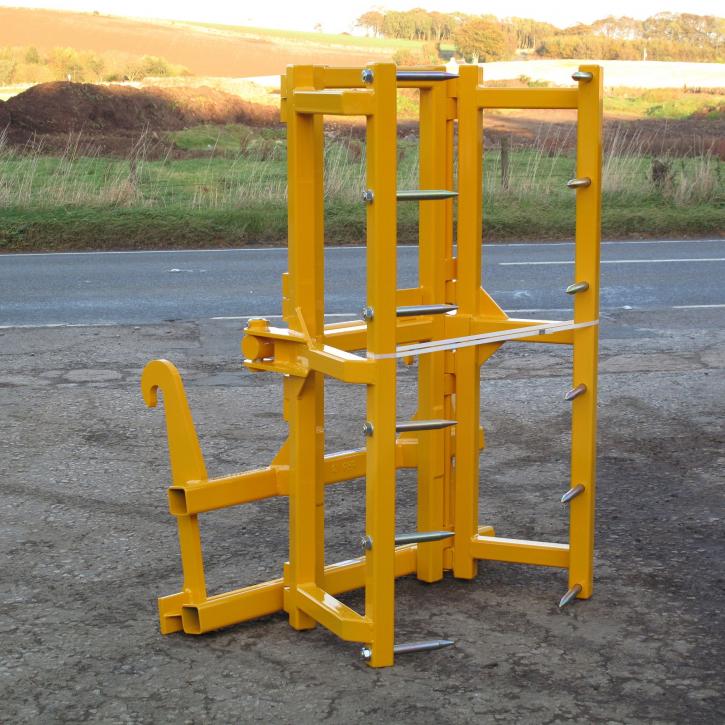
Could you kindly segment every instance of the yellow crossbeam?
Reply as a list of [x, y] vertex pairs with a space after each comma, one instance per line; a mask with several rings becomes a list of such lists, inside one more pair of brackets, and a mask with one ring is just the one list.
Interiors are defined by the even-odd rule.
[[477, 559], [567, 568], [569, 564], [569, 546], [565, 544], [540, 542], [479, 535], [471, 540], [471, 553]]
[[[200, 481], [192, 481], [170, 487], [168, 491], [170, 513], [176, 516], [186, 516], [239, 505], [288, 493], [289, 465], [274, 465], [269, 467], [232, 475]], [[329, 454], [324, 457], [323, 468], [324, 483], [329, 485], [365, 476], [366, 456], [365, 448]], [[397, 439], [396, 444], [396, 467], [401, 468], [417, 467], [417, 439]]]
[[476, 92], [476, 102], [479, 108], [494, 109], [576, 109], [578, 104], [578, 90], [574, 88], [537, 88], [533, 89], [503, 88], [478, 88]]
[[372, 113], [373, 105], [373, 96], [371, 91], [365, 90], [347, 90], [343, 91], [329, 90], [313, 91], [297, 90], [292, 93], [296, 112], [303, 114], [338, 115], [358, 115], [367, 116]]

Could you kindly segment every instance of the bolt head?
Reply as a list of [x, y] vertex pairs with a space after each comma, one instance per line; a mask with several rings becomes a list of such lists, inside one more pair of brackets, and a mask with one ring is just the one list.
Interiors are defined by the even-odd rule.
[[363, 431], [364, 435], [369, 437], [373, 435], [373, 427], [372, 423], [368, 422], [366, 422], [363, 426]]
[[372, 83], [374, 78], [373, 70], [369, 69], [364, 69], [361, 75], [363, 83]]
[[367, 646], [363, 646], [360, 651], [360, 655], [361, 659], [365, 661], [369, 661], [370, 660], [372, 656], [372, 652], [371, 648]]
[[372, 539], [368, 535], [361, 537], [360, 542], [362, 550], [368, 551], [372, 549]]
[[367, 189], [362, 192], [362, 198], [363, 202], [367, 203], [371, 203], [374, 199], [374, 194], [372, 190], [368, 189]]
[[374, 316], [374, 311], [372, 307], [366, 305], [361, 312], [362, 319], [367, 322], [371, 321]]

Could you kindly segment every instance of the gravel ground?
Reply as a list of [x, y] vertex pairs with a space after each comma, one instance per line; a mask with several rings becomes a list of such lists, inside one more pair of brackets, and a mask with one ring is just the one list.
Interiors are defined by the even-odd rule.
[[[594, 598], [559, 611], [557, 603], [567, 586], [564, 571], [482, 562], [476, 580], [462, 583], [449, 576], [432, 586], [404, 577], [397, 586], [397, 639], [448, 637], [457, 645], [439, 652], [399, 657], [394, 669], [371, 670], [357, 658], [357, 646], [340, 641], [322, 628], [298, 634], [279, 614], [200, 637], [158, 634], [155, 597], [179, 590], [180, 572], [175, 523], [167, 511], [168, 466], [163, 413], [143, 407], [138, 381], [144, 362], [157, 356], [172, 359], [183, 372], [211, 476], [266, 465], [284, 438], [280, 379], [268, 374], [252, 375], [239, 367], [238, 322], [181, 322], [159, 325], [0, 330], [1, 461], [6, 472], [2, 479], [0, 717], [3, 722], [371, 722], [502, 722], [722, 723], [725, 701], [723, 682], [725, 577], [723, 571], [723, 402], [725, 398], [725, 333], [717, 309], [693, 314], [621, 312], [606, 320], [601, 360], [597, 560]], [[560, 398], [569, 383], [568, 349], [510, 343], [482, 369], [482, 419], [488, 440], [481, 467], [481, 523], [494, 524], [499, 535], [564, 541], [566, 518], [558, 499], [567, 486], [569, 411]], [[210, 590], [216, 592], [279, 576], [286, 549], [286, 500], [277, 499], [201, 516]], [[328, 488], [326, 545], [329, 562], [355, 555], [363, 521], [362, 481]], [[327, 402], [328, 450], [358, 446], [364, 391], [331, 382]], [[405, 531], [414, 521], [415, 481], [412, 472], [401, 472], [398, 481], [398, 527]], [[401, 414], [414, 410], [415, 369], [399, 368]], [[358, 593], [345, 600], [359, 606]]]

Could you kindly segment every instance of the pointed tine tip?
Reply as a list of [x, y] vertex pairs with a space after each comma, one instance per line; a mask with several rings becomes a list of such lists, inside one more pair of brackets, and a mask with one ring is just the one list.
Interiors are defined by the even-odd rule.
[[562, 495], [561, 500], [561, 504], [566, 504], [579, 495], [584, 492], [585, 488], [582, 484], [579, 484], [574, 487], [570, 489]]
[[581, 585], [575, 584], [561, 599], [558, 606], [562, 608], [572, 602], [582, 590]]
[[403, 654], [428, 651], [432, 651], [444, 648], [455, 644], [454, 640], [442, 639], [436, 639], [432, 640], [420, 641], [399, 644], [394, 646], [394, 654]]
[[580, 292], [584, 292], [588, 290], [589, 286], [588, 282], [585, 281], [581, 282], [577, 282], [570, 285], [566, 288], [566, 293], [570, 295], [576, 294]]
[[566, 401], [571, 401], [578, 397], [586, 392], [587, 388], [585, 384], [580, 384], [567, 392], [564, 397]]

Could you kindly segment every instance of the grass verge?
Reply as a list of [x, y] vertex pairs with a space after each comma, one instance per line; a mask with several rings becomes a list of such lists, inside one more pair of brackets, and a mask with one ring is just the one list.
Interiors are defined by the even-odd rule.
[[[236, 209], [191, 209], [180, 207], [149, 208], [85, 207], [47, 208], [11, 207], [0, 209], [0, 251], [43, 251], [233, 247], [286, 244], [287, 234], [286, 208], [280, 204], [249, 205]], [[654, 200], [648, 204], [640, 200], [608, 199], [605, 194], [602, 219], [603, 237], [611, 239], [640, 238], [663, 236], [690, 238], [723, 235], [723, 210], [714, 205], [702, 203], [681, 208]], [[547, 206], [523, 205], [512, 200], [484, 209], [485, 239], [494, 241], [572, 239], [574, 226], [573, 205], [556, 204]], [[364, 241], [364, 209], [348, 202], [329, 205], [326, 214], [326, 244], [355, 244]], [[400, 244], [417, 242], [417, 220], [411, 205], [400, 214], [398, 239]]]
[[[176, 146], [196, 155], [189, 158], [147, 159], [143, 139], [128, 159], [81, 155], [78, 139], [71, 139], [64, 155], [45, 156], [41, 149], [20, 152], [0, 143], [0, 251], [240, 246], [286, 243], [286, 148], [279, 129], [254, 129], [232, 126], [219, 129], [205, 127], [177, 133]], [[610, 238], [669, 236], [693, 237], [722, 235], [725, 201], [722, 162], [708, 151], [699, 156], [660, 158], [649, 157], [635, 136], [609, 139], [603, 167], [603, 236]], [[511, 148], [505, 174], [499, 148], [487, 148], [484, 166], [484, 234], [490, 240], [570, 239], [574, 230], [574, 202], [565, 182], [574, 175], [575, 163], [568, 131], [540, 136], [533, 146]], [[332, 135], [325, 145], [326, 244], [360, 243], [364, 238], [364, 209], [359, 196], [365, 185], [364, 143], [352, 136]], [[418, 187], [417, 139], [406, 137], [399, 139], [398, 188], [411, 189]], [[400, 204], [398, 242], [413, 243], [417, 240], [417, 204]]]

